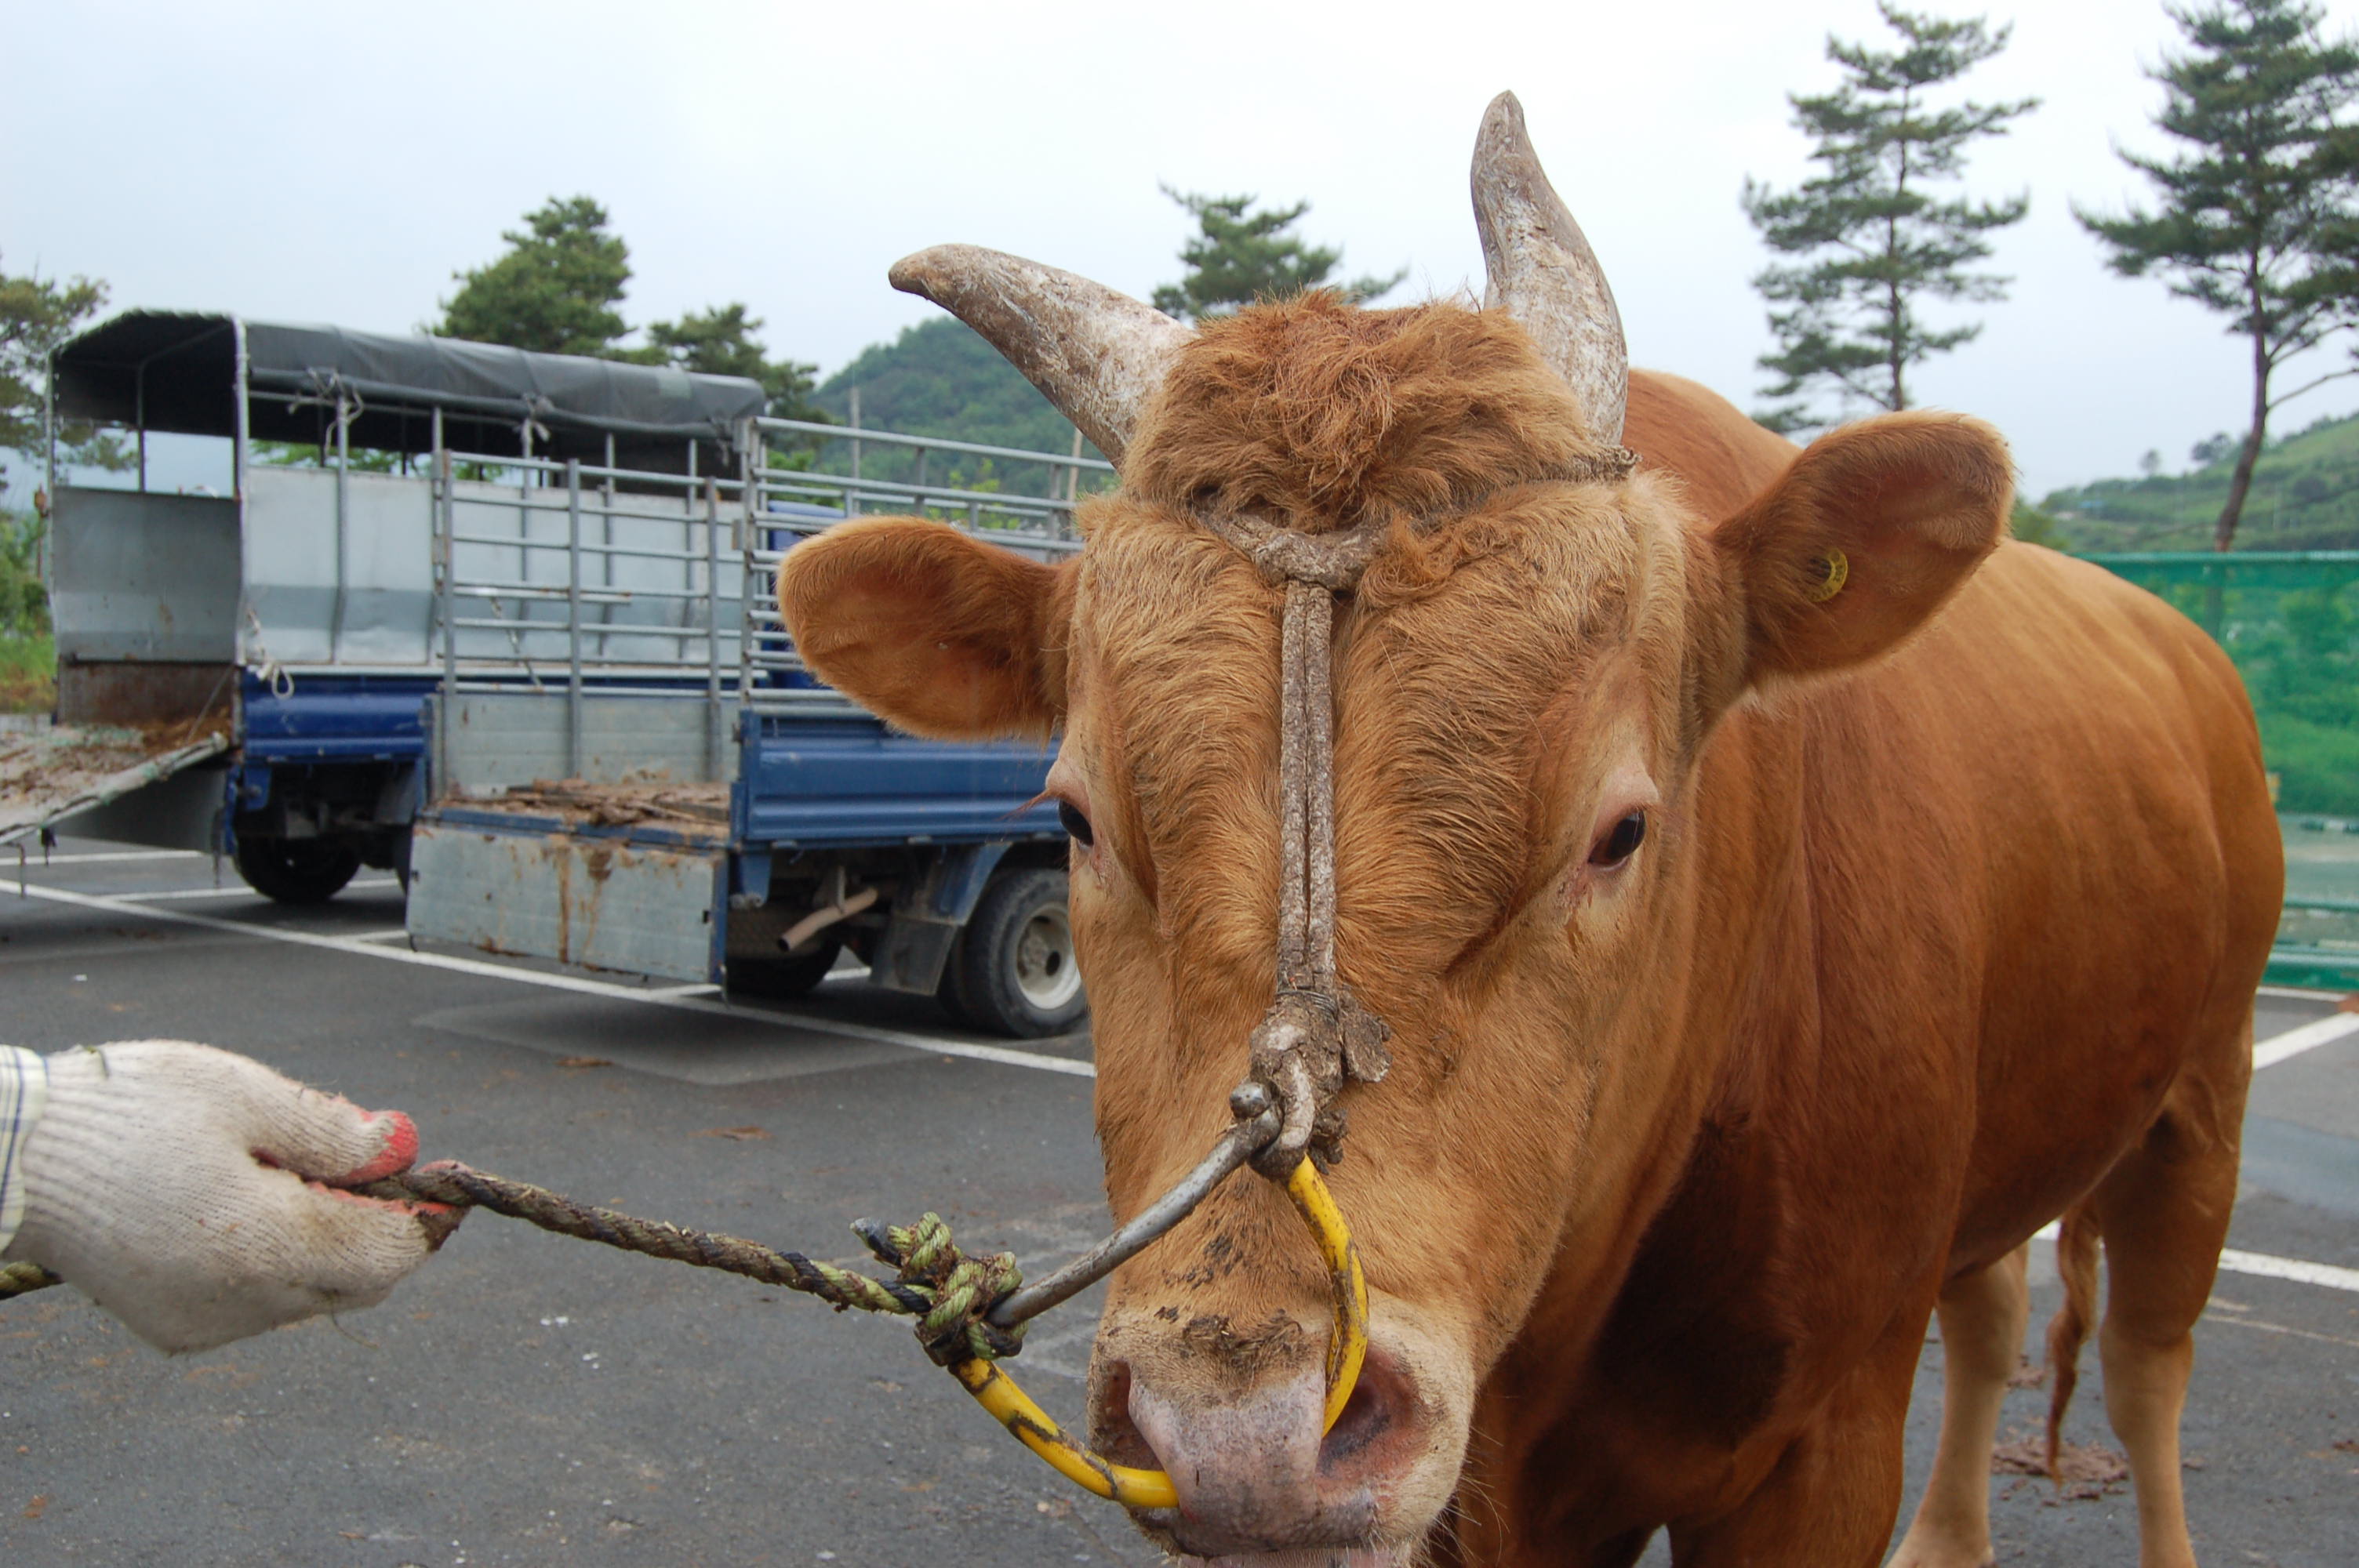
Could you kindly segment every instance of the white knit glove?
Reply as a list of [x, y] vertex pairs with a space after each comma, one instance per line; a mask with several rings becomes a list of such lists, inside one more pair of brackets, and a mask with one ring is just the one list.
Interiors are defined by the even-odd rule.
[[419, 1149], [415, 1126], [400, 1112], [365, 1112], [342, 1098], [308, 1088], [248, 1058], [187, 1041], [143, 1041], [78, 1049], [49, 1057], [47, 1105], [18, 1153], [24, 1222], [0, 1258], [38, 1264], [75, 1285], [147, 1342], [168, 1354], [204, 1349], [320, 1313], [373, 1306], [438, 1247], [459, 1217], [445, 1206], [387, 1202], [334, 1190], [382, 1179], [408, 1168]]

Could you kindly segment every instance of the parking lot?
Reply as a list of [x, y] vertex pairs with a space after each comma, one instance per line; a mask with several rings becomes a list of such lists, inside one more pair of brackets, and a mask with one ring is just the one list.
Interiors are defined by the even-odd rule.
[[[916, 1350], [903, 1322], [832, 1314], [740, 1279], [635, 1259], [480, 1214], [384, 1308], [172, 1361], [151, 1353], [65, 1290], [0, 1304], [0, 1560], [20, 1563], [620, 1564], [1155, 1563], [1115, 1509], [1076, 1491], [1007, 1438]], [[847, 1220], [942, 1212], [965, 1245], [1011, 1249], [1037, 1274], [1081, 1249], [1105, 1224], [1090, 1119], [1087, 1038], [1011, 1044], [946, 1027], [931, 1003], [836, 978], [794, 1006], [726, 1005], [707, 988], [646, 988], [408, 946], [392, 880], [370, 873], [331, 904], [299, 912], [267, 903], [205, 859], [70, 840], [48, 861], [0, 868], [0, 1039], [38, 1049], [162, 1034], [242, 1049], [298, 1077], [417, 1116], [428, 1157], [454, 1157], [587, 1200], [858, 1262]], [[2359, 1033], [2341, 1033], [2331, 998], [2265, 993], [2244, 1193], [2200, 1352], [2186, 1427], [2190, 1513], [2205, 1562], [2349, 1566], [2359, 1514]], [[2093, 1481], [2060, 1499], [2043, 1479], [2001, 1477], [2001, 1561], [2133, 1563], [2135, 1517], [2126, 1484]], [[1050, 1411], [1077, 1420], [1094, 1303], [1088, 1298], [1036, 1325], [1018, 1369]], [[1940, 1352], [1929, 1342], [1910, 1435], [1911, 1498], [1931, 1459]], [[2093, 1349], [2070, 1435], [2110, 1447]], [[2035, 1247], [2034, 1343], [2057, 1297], [2045, 1244]], [[2011, 1398], [2008, 1428], [2036, 1429], [2047, 1394], [2029, 1387]]]

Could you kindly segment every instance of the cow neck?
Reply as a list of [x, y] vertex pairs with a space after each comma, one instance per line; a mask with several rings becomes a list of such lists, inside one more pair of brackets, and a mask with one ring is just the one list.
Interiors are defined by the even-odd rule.
[[[1360, 1004], [1336, 971], [1333, 644], [1340, 600], [1353, 593], [1391, 532], [1394, 518], [1378, 514], [1344, 532], [1311, 534], [1245, 514], [1200, 514], [1197, 521], [1249, 559], [1268, 583], [1284, 588], [1281, 642], [1280, 754], [1281, 834], [1275, 995], [1251, 1036], [1251, 1077], [1276, 1097], [1281, 1115], [1280, 1131], [1252, 1158], [1263, 1175], [1283, 1181], [1309, 1153], [1326, 1164], [1340, 1157], [1346, 1114], [1337, 1100], [1346, 1081], [1376, 1084], [1389, 1069], [1389, 1025]], [[1526, 481], [1619, 481], [1636, 467], [1636, 455], [1617, 447]], [[1410, 522], [1412, 532], [1430, 532], [1455, 510]], [[1242, 1118], [1258, 1099], [1232, 1099]]]

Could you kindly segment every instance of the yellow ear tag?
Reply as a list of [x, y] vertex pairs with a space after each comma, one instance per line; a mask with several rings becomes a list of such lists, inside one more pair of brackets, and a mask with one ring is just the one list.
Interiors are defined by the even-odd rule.
[[1830, 548], [1824, 559], [1825, 574], [1824, 580], [1811, 591], [1809, 597], [1812, 602], [1825, 602], [1840, 593], [1847, 582], [1849, 568], [1846, 554], [1841, 550]]

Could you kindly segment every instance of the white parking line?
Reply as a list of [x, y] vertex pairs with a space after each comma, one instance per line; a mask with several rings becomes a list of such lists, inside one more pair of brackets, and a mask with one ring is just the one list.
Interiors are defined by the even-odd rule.
[[42, 866], [114, 861], [147, 861], [183, 859], [207, 859], [205, 852], [181, 849], [144, 849], [123, 851], [57, 853], [41, 856], [39, 862]]
[[[136, 902], [194, 900], [239, 897], [253, 898], [266, 896], [241, 882], [210, 888], [173, 889], [125, 892], [107, 896]], [[361, 879], [348, 883], [342, 891], [370, 891], [399, 887], [398, 878]]]
[[[2300, 1282], [2359, 1294], [2359, 1271], [2346, 1268], [2224, 1248], [2218, 1261], [2222, 1271]], [[2059, 1234], [2059, 1223], [2051, 1222], [2033, 1233], [2032, 1240], [2054, 1240]]]
[[2217, 1324], [2224, 1324], [2261, 1332], [2359, 1348], [2359, 1339], [2321, 1333], [2253, 1318], [2237, 1313], [2208, 1309], [2202, 1314], [2202, 1322]]
[[2272, 1066], [2302, 1054], [2359, 1032], [2359, 1013], [2337, 1013], [2302, 1025], [2255, 1044], [2254, 1066], [2256, 1072]]
[[937, 1038], [784, 1011], [735, 1008], [705, 997], [665, 995], [637, 988], [567, 974], [543, 972], [449, 955], [386, 946], [371, 941], [236, 922], [181, 910], [25, 882], [0, 882], [0, 892], [120, 914], [133, 914], [154, 920], [582, 994], [831, 1034], [945, 1056], [953, 1056], [1069, 1076], [1095, 1077], [1093, 1064], [1000, 1046]]
[[2241, 1273], [2286, 1280], [2352, 1292], [2359, 1292], [2359, 1270], [2227, 1249], [2221, 1253], [2220, 1268]]
[[2264, 997], [2337, 1002], [2343, 1000], [2347, 993], [2340, 990], [2264, 985], [2256, 988], [2256, 994]]

